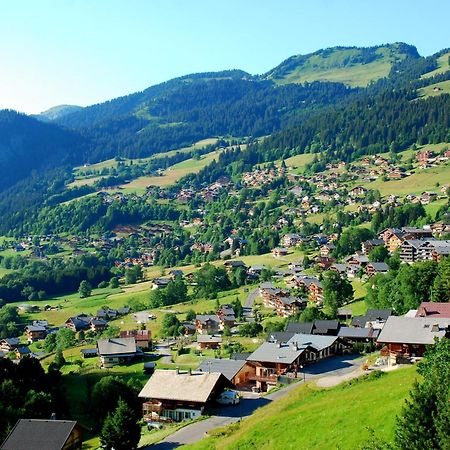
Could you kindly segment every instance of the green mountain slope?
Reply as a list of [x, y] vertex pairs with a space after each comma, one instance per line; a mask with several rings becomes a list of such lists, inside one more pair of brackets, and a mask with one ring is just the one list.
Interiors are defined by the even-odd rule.
[[44, 121], [53, 121], [61, 118], [67, 115], [83, 109], [83, 107], [74, 105], [58, 105], [40, 113], [40, 114], [33, 116], [38, 119]]
[[377, 436], [385, 441], [393, 438], [395, 419], [400, 410], [416, 376], [415, 368], [407, 368], [386, 374], [380, 378], [371, 380], [357, 380], [329, 389], [317, 389], [308, 385], [297, 388], [286, 397], [257, 410], [252, 416], [238, 424], [210, 433], [213, 437], [206, 438], [198, 443], [182, 447], [191, 450], [245, 450], [256, 449], [267, 450], [290, 449], [321, 450], [330, 449], [353, 450], [359, 448], [370, 439], [369, 426]]
[[366, 48], [348, 47], [336, 47], [317, 51], [311, 54], [292, 56], [264, 75], [264, 79], [272, 80], [279, 84], [312, 82], [313, 81], [326, 81], [341, 82], [349, 86], [366, 86], [371, 82], [389, 75], [392, 65], [408, 57], [419, 58], [416, 48], [401, 42], [387, 45]]
[[31, 117], [8, 110], [1, 110], [0, 115], [0, 192], [28, 176], [46, 170], [72, 163], [83, 158], [82, 153], [87, 150], [86, 141], [76, 133], [61, 128], [53, 124], [43, 123]]

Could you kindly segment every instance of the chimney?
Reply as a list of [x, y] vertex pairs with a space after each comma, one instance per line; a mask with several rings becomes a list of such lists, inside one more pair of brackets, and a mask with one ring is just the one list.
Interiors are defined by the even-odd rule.
[[179, 367], [176, 367], [176, 373], [177, 375], [180, 374]]
[[439, 324], [433, 324], [432, 327], [431, 331], [434, 332], [439, 332]]

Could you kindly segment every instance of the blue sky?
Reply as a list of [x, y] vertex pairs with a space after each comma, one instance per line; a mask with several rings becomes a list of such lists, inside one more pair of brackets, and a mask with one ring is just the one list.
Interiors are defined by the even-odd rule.
[[254, 74], [265, 72], [293, 54], [308, 53], [318, 49], [338, 45], [366, 46], [401, 41], [416, 45], [421, 55], [428, 55], [450, 45], [448, 26], [450, 3], [446, 0], [309, 0], [110, 0], [0, 0], [0, 108], [12, 108], [29, 113], [36, 113], [58, 104], [88, 105], [137, 91], [174, 77], [195, 72], [239, 68]]

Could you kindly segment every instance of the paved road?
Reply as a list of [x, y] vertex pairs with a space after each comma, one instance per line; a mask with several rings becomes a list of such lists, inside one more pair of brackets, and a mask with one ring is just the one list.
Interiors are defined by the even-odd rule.
[[[149, 450], [171, 450], [179, 446], [196, 442], [202, 439], [208, 431], [230, 424], [250, 415], [259, 407], [264, 406], [285, 396], [293, 389], [298, 386], [298, 383], [294, 383], [271, 394], [261, 397], [255, 395], [249, 394], [237, 405], [224, 407], [220, 408], [213, 412], [214, 415], [210, 418], [187, 426], [167, 437], [159, 443], [146, 448]], [[357, 370], [362, 364], [364, 360], [355, 356], [345, 356], [343, 357], [333, 357], [310, 366], [305, 369], [305, 377], [307, 382], [313, 379], [332, 377], [341, 377], [344, 381], [350, 372]], [[301, 373], [299, 383], [303, 382]]]
[[255, 288], [255, 289], [251, 291], [248, 295], [244, 304], [244, 307], [252, 309], [255, 300], [259, 295], [259, 288]]
[[172, 363], [172, 355], [170, 351], [170, 348], [168, 344], [158, 344], [154, 346], [154, 353], [161, 355], [161, 359], [158, 361], [163, 363], [168, 364]]

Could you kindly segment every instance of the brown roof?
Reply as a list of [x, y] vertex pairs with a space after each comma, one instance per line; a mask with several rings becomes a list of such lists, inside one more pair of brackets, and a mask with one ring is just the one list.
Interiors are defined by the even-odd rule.
[[417, 310], [416, 317], [428, 317], [432, 316], [435, 317], [450, 318], [450, 303], [442, 303], [426, 302], [422, 302]]
[[214, 373], [196, 372], [180, 372], [176, 370], [163, 370], [157, 369], [140, 392], [139, 397], [144, 398], [148, 398], [205, 403], [208, 399], [221, 378], [225, 378], [221, 373], [213, 372]]

